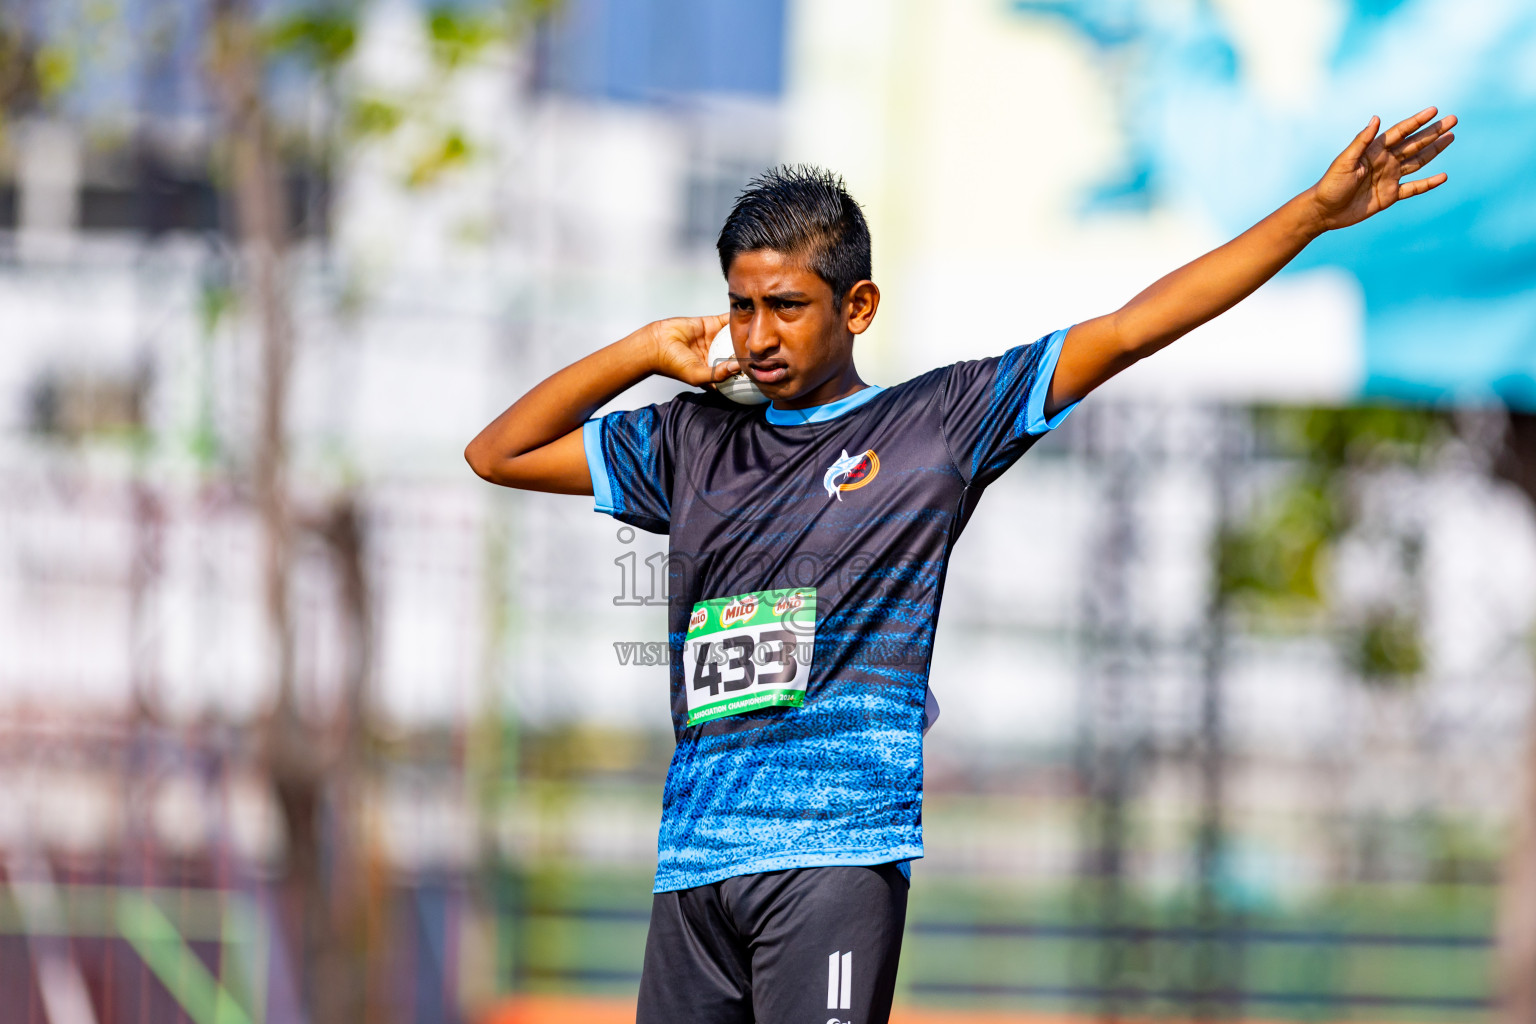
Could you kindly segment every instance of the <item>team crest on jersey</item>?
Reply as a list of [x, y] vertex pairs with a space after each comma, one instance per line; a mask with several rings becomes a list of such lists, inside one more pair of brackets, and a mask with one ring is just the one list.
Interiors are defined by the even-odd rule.
[[823, 483], [829, 498], [836, 496], [841, 501], [841, 492], [855, 490], [870, 482], [878, 474], [880, 463], [877, 454], [872, 450], [867, 450], [858, 455], [850, 456], [844, 448], [840, 458], [831, 465], [824, 474]]

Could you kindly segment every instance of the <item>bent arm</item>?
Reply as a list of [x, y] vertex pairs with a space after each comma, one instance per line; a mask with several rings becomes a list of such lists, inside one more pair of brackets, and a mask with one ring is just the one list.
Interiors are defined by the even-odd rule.
[[475, 473], [487, 481], [510, 487], [555, 493], [592, 495], [593, 490], [582, 441], [582, 425], [594, 411], [653, 372], [655, 364], [655, 344], [647, 327], [589, 355], [544, 380], [494, 419], [467, 445], [464, 456]]
[[726, 324], [727, 316], [676, 317], [655, 322], [569, 366], [540, 383], [490, 423], [467, 446], [464, 456], [476, 473], [488, 481], [510, 487], [557, 493], [593, 495], [593, 487], [583, 445], [582, 426], [597, 409], [650, 374], [662, 374], [692, 385], [705, 386], [717, 383], [740, 369], [734, 358], [711, 367], [707, 358], [711, 340]]

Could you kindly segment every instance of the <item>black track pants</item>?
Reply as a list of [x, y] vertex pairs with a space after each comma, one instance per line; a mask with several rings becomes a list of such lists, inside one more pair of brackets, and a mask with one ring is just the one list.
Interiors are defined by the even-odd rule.
[[637, 1024], [884, 1024], [890, 1012], [907, 905], [908, 882], [894, 863], [875, 866], [836, 866], [804, 868], [735, 877], [709, 885], [655, 895], [645, 952]]

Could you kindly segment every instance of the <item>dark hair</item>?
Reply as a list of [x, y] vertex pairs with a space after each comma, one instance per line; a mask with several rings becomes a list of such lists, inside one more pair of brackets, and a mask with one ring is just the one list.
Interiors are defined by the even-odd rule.
[[837, 306], [855, 283], [871, 278], [871, 245], [868, 227], [861, 208], [848, 193], [841, 178], [821, 168], [804, 165], [787, 165], [770, 169], [752, 180], [738, 197], [721, 230], [717, 244], [722, 272], [727, 274], [734, 257], [746, 252], [769, 249], [804, 263], [830, 286]]

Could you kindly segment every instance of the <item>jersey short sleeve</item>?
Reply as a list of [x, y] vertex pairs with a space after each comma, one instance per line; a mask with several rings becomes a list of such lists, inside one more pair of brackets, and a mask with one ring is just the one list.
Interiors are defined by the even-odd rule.
[[1039, 437], [1060, 424], [1078, 403], [1071, 404], [1047, 420], [1044, 411], [1049, 387], [1068, 329], [1059, 330], [1034, 342], [1014, 347], [997, 356], [955, 363], [950, 367], [943, 393], [941, 423], [950, 454], [966, 483], [973, 486], [985, 486], [1012, 465]]
[[653, 533], [667, 534], [670, 530], [670, 499], [674, 469], [672, 420], [678, 415], [678, 402], [669, 402], [611, 414], [589, 420], [583, 426], [583, 444], [594, 493], [595, 508], [621, 521]]

